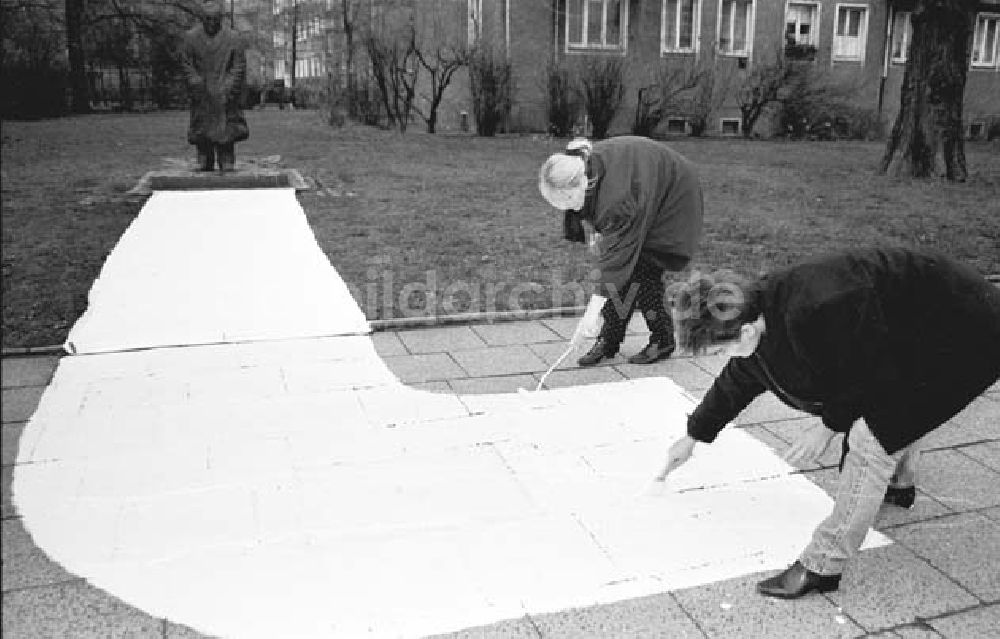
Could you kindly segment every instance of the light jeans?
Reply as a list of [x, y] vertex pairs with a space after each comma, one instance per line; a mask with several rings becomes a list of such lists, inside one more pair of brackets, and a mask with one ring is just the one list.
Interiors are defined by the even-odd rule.
[[799, 558], [802, 565], [810, 571], [824, 575], [841, 574], [848, 560], [857, 553], [869, 529], [873, 526], [888, 486], [903, 488], [915, 485], [916, 469], [921, 450], [916, 443], [892, 455], [887, 454], [863, 420], [858, 420], [851, 429], [848, 438], [849, 448], [840, 477], [837, 494], [833, 511], [815, 530], [811, 541]]

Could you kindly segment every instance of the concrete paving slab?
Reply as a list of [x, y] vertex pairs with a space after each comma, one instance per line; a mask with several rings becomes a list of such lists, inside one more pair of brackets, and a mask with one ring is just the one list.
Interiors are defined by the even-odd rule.
[[396, 331], [380, 331], [372, 334], [371, 338], [377, 353], [383, 357], [389, 357], [409, 354], [409, 353]]
[[543, 639], [576, 639], [582, 637], [599, 637], [603, 639], [620, 639], [642, 637], [669, 637], [673, 639], [702, 639], [706, 637], [670, 594], [662, 594], [593, 607], [579, 608], [557, 613], [531, 616]]
[[400, 331], [397, 336], [410, 353], [419, 354], [437, 352], [447, 352], [470, 349], [479, 349], [485, 347], [486, 343], [468, 326], [452, 326]]
[[470, 395], [500, 393], [515, 393], [520, 388], [533, 391], [537, 383], [536, 377], [525, 374], [518, 375], [483, 377], [450, 380], [449, 384], [454, 391], [461, 395]]
[[996, 522], [1000, 522], [1000, 507], [992, 507], [977, 511], [984, 516]]
[[926, 622], [946, 639], [978, 639], [995, 636], [1000, 628], [1000, 604], [994, 604], [931, 620]]
[[446, 353], [433, 353], [418, 355], [408, 355], [392, 357], [382, 357], [391, 372], [402, 382], [408, 384], [439, 380], [445, 380], [465, 376], [465, 371]]
[[1000, 475], [982, 464], [957, 451], [951, 449], [927, 452], [921, 456], [921, 489], [935, 499], [954, 511], [964, 511], [1000, 505], [1000, 491], [996, 490], [1000, 483]]
[[838, 590], [825, 595], [848, 616], [870, 632], [886, 629], [961, 609], [978, 603], [975, 597], [904, 546], [894, 544], [861, 553], [849, 563]]
[[19, 440], [25, 426], [24, 422], [3, 423], [2, 430], [2, 446], [0, 446], [0, 456], [2, 456], [2, 466], [11, 465], [15, 463], [19, 446]]
[[[551, 342], [528, 344], [531, 351], [544, 361], [547, 366], [554, 364], [566, 351], [569, 346], [569, 341], [560, 341], [556, 342]], [[578, 366], [577, 361], [586, 351], [582, 346], [566, 356], [560, 364], [559, 369], [573, 368]]]
[[530, 618], [526, 616], [521, 618], [504, 621], [484, 626], [466, 629], [457, 632], [431, 636], [426, 639], [541, 639], [541, 636], [535, 628]]
[[540, 321], [519, 321], [517, 322], [504, 322], [493, 324], [480, 324], [471, 326], [472, 330], [490, 346], [497, 346], [520, 345], [553, 341], [562, 339], [560, 335]]
[[960, 421], [952, 419], [926, 435], [920, 441], [920, 445], [927, 449], [948, 448], [993, 439], [990, 430], [984, 423], [975, 421]]
[[683, 359], [669, 358], [656, 363], [645, 365], [640, 365], [625, 363], [614, 366], [625, 378], [632, 379], [646, 377], [668, 377], [674, 381], [686, 390], [706, 389], [710, 387], [714, 378], [703, 370], [692, 363], [690, 359]]
[[127, 637], [131, 639], [163, 639], [164, 622], [136, 609], [81, 580], [69, 583], [3, 593], [3, 636], [14, 638], [70, 637], [75, 638]]
[[580, 321], [581, 317], [559, 317], [557, 318], [549, 318], [541, 320], [544, 325], [562, 338], [566, 340], [570, 339]]
[[32, 356], [28, 357], [4, 358], [0, 360], [2, 389], [29, 386], [44, 386], [48, 384], [59, 361], [58, 357]]
[[990, 398], [979, 397], [952, 419], [961, 423], [973, 427], [983, 432], [992, 439], [1000, 439], [1000, 403]]
[[[601, 383], [622, 381], [626, 378], [612, 367], [592, 367], [567, 370], [557, 370], [552, 372], [545, 381], [545, 386], [550, 389]], [[540, 379], [541, 375], [535, 376]]]
[[760, 596], [755, 590], [756, 583], [769, 575], [761, 573], [676, 592], [674, 597], [710, 639], [760, 637], [797, 639], [802, 637], [821, 638], [839, 638], [856, 637], [863, 630], [849, 619], [839, 614], [837, 607], [824, 597], [810, 596], [791, 602]]
[[898, 542], [903, 544], [984, 601], [1000, 601], [1000, 572], [996, 563], [1000, 557], [1000, 529], [994, 521], [975, 513], [964, 513], [898, 527], [890, 535]]
[[958, 451], [972, 458], [995, 471], [1000, 472], [1000, 441], [995, 441], [969, 446], [965, 446], [958, 449]]
[[[876, 520], [876, 529], [883, 531], [890, 527], [931, 519], [950, 513], [949, 509], [918, 489], [915, 502], [912, 508], [907, 509], [889, 505], [882, 505]], [[804, 473], [805, 477], [809, 479], [825, 490], [832, 497], [836, 496], [840, 474], [836, 468], [827, 468]]]
[[24, 527], [20, 518], [11, 518], [2, 520], [2, 575], [2, 588], [5, 601], [8, 591], [62, 583], [77, 579], [35, 546], [34, 542]]
[[783, 440], [771, 432], [762, 425], [751, 425], [740, 429], [766, 445], [779, 456], [788, 448], [788, 444]]
[[454, 391], [448, 381], [444, 380], [440, 380], [438, 381], [434, 381], [412, 384], [411, 387], [417, 390], [419, 390], [436, 393], [451, 393]]
[[452, 356], [458, 363], [470, 376], [479, 377], [537, 372], [544, 371], [548, 366], [526, 346], [504, 346], [451, 352]]
[[693, 363], [701, 368], [714, 377], [718, 375], [728, 362], [729, 357], [724, 355], [708, 355], [704, 356], [697, 356], [692, 358]]
[[[888, 639], [941, 639], [941, 635], [928, 626], [920, 624], [915, 625], [901, 626], [892, 631], [885, 631], [884, 636]], [[874, 635], [869, 635], [869, 637], [881, 637], [882, 633]]]
[[41, 385], [31, 387], [21, 387], [2, 390], [2, 406], [0, 410], [3, 423], [27, 421], [35, 411], [44, 389]]

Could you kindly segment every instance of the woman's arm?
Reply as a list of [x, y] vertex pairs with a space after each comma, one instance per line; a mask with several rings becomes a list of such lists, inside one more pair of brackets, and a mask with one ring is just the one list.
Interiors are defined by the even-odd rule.
[[739, 358], [733, 357], [724, 367], [699, 405], [689, 417], [687, 427], [688, 435], [696, 440], [710, 444], [726, 425], [741, 413], [755, 398], [766, 390], [765, 385], [752, 373], [753, 361], [749, 358]]

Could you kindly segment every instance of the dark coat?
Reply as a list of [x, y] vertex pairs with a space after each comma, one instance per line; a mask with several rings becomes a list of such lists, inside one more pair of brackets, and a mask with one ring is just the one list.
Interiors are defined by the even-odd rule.
[[752, 357], [731, 358], [688, 421], [688, 433], [697, 440], [709, 442], [759, 394], [769, 389], [788, 405], [819, 416], [832, 431], [846, 432], [857, 418], [864, 418], [876, 438], [890, 455], [910, 444], [954, 416], [1000, 377], [1000, 290], [969, 267], [940, 255], [897, 249], [855, 251], [824, 258], [780, 271], [762, 280], [758, 299], [766, 323], [765, 333]]
[[225, 25], [212, 37], [207, 34], [200, 23], [185, 34], [181, 47], [181, 59], [189, 92], [191, 109], [188, 139], [189, 144], [228, 144], [248, 139], [248, 128], [241, 110], [241, 101], [246, 75], [246, 58], [244, 44], [241, 37]]
[[696, 170], [691, 162], [665, 145], [643, 137], [621, 136], [594, 143], [589, 160], [588, 174], [596, 179], [596, 188], [587, 196], [581, 216], [592, 222], [601, 236], [598, 246], [598, 293], [606, 297], [623, 296], [640, 255], [659, 267], [669, 270], [681, 270], [694, 254], [701, 236], [703, 220], [703, 198]]

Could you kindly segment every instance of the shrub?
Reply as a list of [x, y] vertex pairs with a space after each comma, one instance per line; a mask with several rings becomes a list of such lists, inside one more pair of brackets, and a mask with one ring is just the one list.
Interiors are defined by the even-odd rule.
[[494, 136], [505, 122], [511, 111], [513, 92], [511, 66], [509, 60], [488, 48], [479, 48], [471, 54], [469, 67], [473, 109], [478, 135], [490, 137]]
[[624, 97], [624, 62], [617, 58], [586, 58], [581, 65], [580, 77], [586, 110], [593, 128], [593, 137], [599, 139], [605, 138]]
[[855, 91], [854, 87], [829, 81], [824, 75], [817, 73], [810, 67], [803, 67], [794, 70], [789, 79], [786, 91], [781, 101], [780, 126], [787, 136], [794, 139], [824, 140], [829, 139], [858, 139], [871, 140], [884, 136], [884, 122], [875, 110], [856, 106], [851, 103], [851, 96]]
[[20, 64], [6, 66], [3, 70], [3, 81], [4, 87], [0, 99], [0, 114], [6, 118], [18, 118], [29, 119], [53, 117], [64, 115], [67, 111], [67, 78], [65, 72], [54, 65], [47, 65], [41, 68]]
[[566, 137], [572, 134], [581, 109], [579, 89], [577, 85], [577, 80], [572, 69], [562, 62], [550, 62], [547, 71], [547, 116], [549, 133], [557, 137]]

